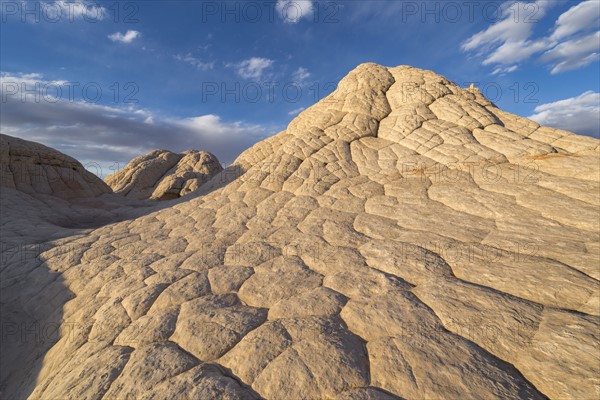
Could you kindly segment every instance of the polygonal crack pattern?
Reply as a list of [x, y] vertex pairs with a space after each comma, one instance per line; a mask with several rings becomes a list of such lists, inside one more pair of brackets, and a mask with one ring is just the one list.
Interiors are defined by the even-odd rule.
[[[274, 399], [511, 398], [594, 398], [598, 396], [599, 256], [597, 140], [549, 128], [499, 110], [476, 91], [465, 90], [433, 72], [402, 66], [395, 69], [364, 63], [342, 80], [334, 93], [298, 116], [285, 131], [249, 149], [235, 162], [246, 172], [221, 188], [159, 210], [58, 241], [42, 258], [50, 270], [60, 272], [73, 297], [64, 304], [62, 321], [92, 329], [79, 331], [75, 338], [62, 337], [47, 353], [31, 398], [270, 398]], [[83, 255], [67, 258], [68, 249], [77, 249]], [[11, 262], [2, 273], [10, 274]], [[227, 170], [216, 178], [226, 179]]]

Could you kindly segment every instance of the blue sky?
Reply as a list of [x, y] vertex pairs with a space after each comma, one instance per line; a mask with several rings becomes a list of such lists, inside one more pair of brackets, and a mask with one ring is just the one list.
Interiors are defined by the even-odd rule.
[[499, 107], [542, 123], [598, 137], [600, 105], [600, 1], [386, 1], [322, 1], [300, 0], [249, 1], [75, 1], [1, 1], [0, 69], [2, 76], [2, 132], [53, 146], [91, 166], [98, 165], [105, 176], [113, 162], [122, 165], [135, 156], [159, 147], [179, 152], [191, 148], [213, 151], [225, 165], [251, 144], [282, 130], [300, 110], [331, 92], [338, 81], [361, 62], [376, 62], [387, 66], [408, 65], [433, 70], [466, 87], [473, 81]]

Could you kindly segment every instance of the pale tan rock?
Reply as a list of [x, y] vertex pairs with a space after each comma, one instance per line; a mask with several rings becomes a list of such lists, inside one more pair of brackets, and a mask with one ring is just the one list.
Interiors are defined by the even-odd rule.
[[257, 307], [267, 307], [272, 306], [279, 301], [312, 289], [321, 285], [322, 279], [320, 275], [307, 268], [301, 261], [296, 258], [289, 258], [279, 257], [271, 261], [256, 267], [255, 272], [239, 289], [239, 296], [245, 303]]
[[[218, 360], [219, 363], [230, 369], [245, 382], [252, 384], [257, 377], [264, 369], [270, 363], [292, 344], [292, 338], [280, 321], [274, 321], [265, 323], [247, 335], [231, 350]], [[250, 358], [254, 360], [251, 364], [244, 361]]]
[[165, 342], [167, 343], [152, 344], [140, 347], [134, 350], [118, 378], [112, 384], [109, 390], [105, 393], [106, 398], [136, 398], [142, 396], [157, 384], [167, 379], [178, 375], [199, 364], [198, 360], [181, 350], [173, 343]]
[[212, 292], [216, 294], [222, 294], [230, 292], [236, 292], [240, 287], [254, 272], [252, 268], [242, 267], [216, 267], [208, 270], [208, 276]]
[[260, 399], [260, 396], [251, 390], [239, 383], [235, 378], [230, 376], [218, 366], [213, 364], [202, 364], [181, 374], [162, 382], [153, 389], [142, 394], [139, 398], [146, 400], [157, 400], [162, 399], [165, 393], [176, 398], [211, 399], [238, 400], [255, 400]]
[[294, 318], [316, 316], [334, 315], [339, 313], [345, 303], [345, 298], [340, 294], [332, 290], [322, 287], [320, 287], [310, 291], [302, 293], [298, 296], [286, 299], [280, 301], [270, 308], [269, 313], [269, 319], [288, 318]]
[[[98, 182], [75, 190], [65, 183], [50, 187], [48, 177], [62, 177], [69, 163], [45, 147], [4, 137], [12, 151], [2, 150], [2, 165], [32, 164], [38, 159], [51, 166], [41, 184], [3, 174], [0, 287], [3, 331], [0, 387], [2, 398], [81, 398], [368, 399], [513, 399], [530, 398], [591, 399], [600, 397], [600, 265], [600, 141], [547, 127], [500, 110], [474, 88], [465, 89], [432, 72], [406, 66], [391, 68], [363, 63], [342, 80], [334, 93], [301, 113], [286, 130], [251, 147], [216, 177], [200, 153], [151, 152], [108, 180], [126, 197], [100, 191]], [[176, 204], [143, 202], [126, 199], [178, 197], [195, 190]], [[82, 194], [106, 194], [83, 201]]]
[[380, 390], [372, 388], [357, 388], [359, 389], [354, 389], [344, 392], [336, 397], [335, 400], [390, 400], [398, 398], [388, 394]]
[[197, 190], [204, 184], [223, 169], [216, 157], [210, 153], [202, 151], [188, 151], [178, 154], [163, 150], [156, 150], [143, 156], [138, 157], [132, 160], [122, 169], [105, 178], [106, 183], [117, 193], [136, 199], [148, 199], [166, 200], [178, 198]]
[[190, 300], [211, 294], [210, 284], [206, 273], [192, 272], [172, 283], [164, 290], [160, 293], [152, 305], [151, 310], [160, 310], [180, 305]]
[[161, 343], [169, 340], [175, 329], [179, 311], [179, 307], [174, 307], [146, 314], [142, 317], [137, 319], [117, 336], [114, 342], [115, 345], [126, 346], [134, 348], [154, 343]]
[[131, 355], [131, 349], [119, 346], [109, 346], [96, 353], [80, 355], [81, 359], [77, 358], [72, 360], [65, 366], [63, 374], [60, 375], [66, 379], [53, 379], [45, 386], [43, 395], [33, 393], [31, 398], [57, 398], [76, 399], [84, 397], [95, 398], [100, 398], [106, 395], [109, 391], [112, 385], [128, 362]]
[[170, 339], [202, 361], [211, 361], [221, 356], [229, 350], [247, 333], [261, 324], [266, 318], [266, 313], [264, 309], [249, 307], [242, 304], [234, 293], [217, 296], [209, 296], [190, 301], [182, 305], [176, 330]]
[[108, 186], [92, 173], [87, 170], [75, 159], [43, 145], [6, 135], [0, 133], [0, 154], [1, 158], [0, 167], [0, 186], [19, 190], [29, 194], [46, 194], [63, 198], [92, 197], [111, 192]]

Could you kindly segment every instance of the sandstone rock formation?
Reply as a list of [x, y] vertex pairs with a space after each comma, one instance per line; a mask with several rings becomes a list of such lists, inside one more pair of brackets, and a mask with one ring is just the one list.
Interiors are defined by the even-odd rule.
[[[597, 398], [600, 394], [600, 270], [599, 265], [600, 141], [547, 127], [500, 110], [476, 91], [461, 88], [435, 73], [406, 66], [391, 68], [363, 63], [342, 80], [334, 93], [297, 116], [286, 130], [246, 150], [233, 165], [202, 186], [197, 195], [173, 204], [162, 202], [124, 220], [92, 229], [72, 231], [57, 226], [49, 245], [23, 261], [22, 253], [8, 252], [2, 263], [2, 306], [11, 310], [8, 338], [1, 343], [9, 358], [2, 363], [1, 397], [122, 399], [211, 398], [238, 399], [446, 399]], [[32, 239], [7, 232], [4, 225], [16, 220], [35, 225], [35, 216], [26, 218], [18, 211], [31, 202], [25, 193], [3, 189], [3, 241], [21, 241], [27, 249]], [[43, 343], [27, 340], [32, 334], [15, 324], [21, 320], [38, 322], [40, 337], [46, 328], [57, 327], [57, 334]]]
[[156, 150], [134, 159], [122, 169], [107, 177], [106, 182], [115, 192], [136, 199], [145, 199], [150, 198], [160, 200], [166, 200], [178, 198], [197, 190], [200, 186], [209, 180], [223, 169], [216, 157], [210, 153], [203, 151], [189, 151], [179, 154], [163, 150]]
[[47, 194], [64, 198], [96, 196], [105, 193], [110, 193], [111, 189], [93, 174], [85, 169], [78, 161], [53, 149], [40, 144], [0, 134], [0, 186], [13, 188], [26, 193], [35, 194]]

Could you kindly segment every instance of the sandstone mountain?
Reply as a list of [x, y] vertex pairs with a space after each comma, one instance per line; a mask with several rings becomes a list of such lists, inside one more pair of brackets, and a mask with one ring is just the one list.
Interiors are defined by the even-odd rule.
[[145, 155], [134, 159], [122, 169], [107, 177], [106, 182], [115, 192], [136, 199], [144, 199], [149, 198], [161, 200], [175, 199], [196, 190], [203, 184], [209, 180], [223, 169], [216, 157], [210, 153], [202, 151], [187, 151], [182, 154], [178, 154], [163, 150], [156, 150]]
[[[39, 201], [37, 197], [9, 187], [2, 187], [2, 235], [3, 247], [1, 304], [6, 337], [2, 342], [1, 398], [66, 399], [164, 399], [169, 398], [218, 399], [511, 399], [532, 398], [589, 399], [600, 396], [600, 264], [600, 169], [598, 140], [546, 127], [500, 110], [474, 89], [464, 89], [432, 72], [405, 66], [392, 68], [363, 63], [342, 80], [334, 93], [297, 116], [284, 131], [252, 147], [192, 195], [175, 201], [126, 204], [109, 193], [96, 198], [99, 210], [111, 201], [115, 221], [75, 229], [54, 225], [39, 248], [40, 234], [13, 233], [12, 226], [35, 227], [42, 215], [70, 210], [63, 202]], [[145, 197], [158, 188], [144, 183]]]

